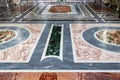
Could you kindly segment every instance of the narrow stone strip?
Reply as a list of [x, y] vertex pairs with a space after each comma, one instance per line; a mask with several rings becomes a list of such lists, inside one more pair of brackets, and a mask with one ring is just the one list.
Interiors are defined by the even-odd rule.
[[19, 20], [20, 20], [32, 10], [37, 6], [40, 4], [35, 4], [37, 5], [33, 6], [27, 10], [20, 16], [19, 17], [14, 19], [12, 22], [19, 22]]
[[82, 3], [91, 13], [94, 17], [96, 19], [97, 19], [98, 22], [104, 23], [104, 22], [97, 14], [96, 15], [92, 9], [90, 9], [90, 8], [86, 3]]
[[54, 23], [51, 27], [51, 28], [47, 42], [41, 59], [42, 60], [46, 58], [53, 57], [61, 59], [59, 60], [64, 60], [62, 59], [62, 55], [63, 49], [62, 51], [63, 45], [63, 25], [54, 25]]
[[76, 4], [75, 7], [79, 15], [83, 15], [82, 14], [80, 10]]

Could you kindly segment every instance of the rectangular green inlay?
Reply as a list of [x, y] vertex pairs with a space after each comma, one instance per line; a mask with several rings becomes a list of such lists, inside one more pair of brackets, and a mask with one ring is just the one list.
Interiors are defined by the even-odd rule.
[[61, 38], [61, 34], [62, 28], [61, 30], [62, 26], [57, 25], [59, 26], [53, 26], [52, 32], [50, 38], [47, 49], [46, 54], [47, 57], [48, 55], [55, 56], [59, 56], [60, 54], [60, 46]]

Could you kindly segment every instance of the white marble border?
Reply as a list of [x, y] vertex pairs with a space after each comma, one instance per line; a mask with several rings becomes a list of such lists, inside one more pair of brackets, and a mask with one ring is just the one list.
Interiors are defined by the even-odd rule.
[[104, 73], [109, 73], [107, 72], [112, 73], [120, 73], [120, 70], [86, 70], [88, 69], [84, 70], [85, 69], [81, 70], [0, 70], [0, 72], [24, 72], [22, 73], [27, 72], [36, 72], [34, 73], [39, 72], [57, 72], [55, 73], [60, 72], [64, 73], [67, 72], [71, 72], [69, 73], [78, 72], [76, 73], [81, 72], [88, 72], [86, 73], [91, 72], [95, 73], [95, 72], [99, 73], [103, 72]]
[[73, 59], [75, 63], [79, 63], [77, 62], [78, 60], [77, 59], [76, 50], [76, 46], [74, 45], [75, 43], [74, 42], [72, 30], [72, 24], [68, 24], [70, 25], [70, 30], [71, 40], [73, 53]]

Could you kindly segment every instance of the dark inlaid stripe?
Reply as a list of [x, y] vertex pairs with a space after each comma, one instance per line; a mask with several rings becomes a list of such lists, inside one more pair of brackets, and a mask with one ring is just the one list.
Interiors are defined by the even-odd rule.
[[63, 60], [63, 49], [62, 51], [63, 47], [63, 25], [60, 25], [56, 24], [58, 25], [53, 25], [52, 24], [51, 29], [49, 33], [48, 40], [47, 40], [45, 48], [42, 56], [41, 61], [46, 58], [54, 58], [52, 57], [57, 58], [59, 58], [57, 59]]
[[53, 27], [51, 35], [50, 40], [48, 44], [47, 52], [46, 52], [45, 56], [52, 55], [59, 56], [60, 54], [59, 55], [60, 51], [60, 47], [61, 35], [62, 28], [61, 27], [63, 26], [59, 25], [53, 25]]

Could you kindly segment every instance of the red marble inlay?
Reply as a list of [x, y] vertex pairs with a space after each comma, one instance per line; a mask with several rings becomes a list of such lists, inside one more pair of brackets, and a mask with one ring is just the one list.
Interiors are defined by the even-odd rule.
[[26, 73], [24, 72], [10, 73], [11, 72], [7, 73], [2, 73], [1, 71], [0, 76], [0, 80], [120, 80], [120, 73], [110, 72], [99, 72], [101, 73], [97, 72], [51, 72], [53, 73], [47, 72], [43, 72], [45, 73], [39, 72], [26, 72]]
[[60, 5], [55, 5], [57, 6], [52, 6], [49, 11], [49, 12], [56, 13], [64, 13], [71, 12], [71, 7], [70, 6]]

